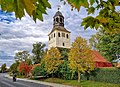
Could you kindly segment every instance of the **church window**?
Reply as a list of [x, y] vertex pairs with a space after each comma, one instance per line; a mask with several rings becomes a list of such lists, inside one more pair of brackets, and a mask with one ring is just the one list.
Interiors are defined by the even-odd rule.
[[55, 38], [55, 34], [54, 32], [54, 36]]
[[68, 34], [66, 34], [67, 39], [68, 38]]
[[63, 45], [64, 46], [65, 46], [64, 42]]
[[53, 38], [53, 34], [51, 34], [51, 38]]
[[60, 19], [56, 18], [56, 22], [58, 22], [58, 20]]
[[50, 41], [50, 36], [49, 39]]
[[62, 23], [62, 18], [60, 18], [60, 22]]
[[65, 37], [65, 33], [62, 33], [62, 37]]
[[60, 37], [60, 33], [58, 33], [58, 37]]

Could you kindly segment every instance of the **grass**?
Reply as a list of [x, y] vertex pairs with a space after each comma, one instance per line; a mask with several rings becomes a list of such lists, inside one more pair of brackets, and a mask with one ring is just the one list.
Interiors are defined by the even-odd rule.
[[65, 80], [57, 78], [48, 78], [46, 79], [36, 79], [38, 80], [47, 82], [56, 83], [67, 85], [69, 85], [77, 87], [120, 87], [120, 84], [115, 84], [102, 82], [88, 81], [82, 81], [79, 83], [78, 84], [77, 80]]

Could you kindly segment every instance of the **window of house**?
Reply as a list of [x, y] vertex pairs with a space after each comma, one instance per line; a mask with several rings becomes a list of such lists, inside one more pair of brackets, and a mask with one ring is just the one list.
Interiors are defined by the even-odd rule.
[[67, 33], [66, 36], [68, 38], [69, 38]]
[[65, 37], [65, 33], [62, 33], [62, 37]]
[[60, 33], [58, 33], [58, 37], [60, 37]]
[[64, 46], [65, 46], [64, 42], [63, 45]]
[[54, 36], [55, 38], [55, 34], [54, 32]]

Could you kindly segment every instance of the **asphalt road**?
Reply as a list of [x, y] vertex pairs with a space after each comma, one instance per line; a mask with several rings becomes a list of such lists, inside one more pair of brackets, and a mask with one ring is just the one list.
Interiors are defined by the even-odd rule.
[[0, 87], [51, 87], [49, 86], [40, 84], [29, 82], [18, 80], [15, 82], [11, 81], [13, 80], [5, 77], [3, 76], [6, 74], [0, 73]]

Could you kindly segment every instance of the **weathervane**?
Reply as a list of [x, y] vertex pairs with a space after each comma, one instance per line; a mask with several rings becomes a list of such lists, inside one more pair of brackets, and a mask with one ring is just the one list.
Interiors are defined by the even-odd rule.
[[56, 5], [58, 6], [58, 11], [59, 11], [61, 6], [60, 5]]

